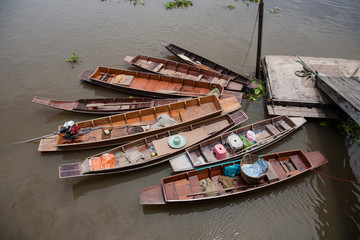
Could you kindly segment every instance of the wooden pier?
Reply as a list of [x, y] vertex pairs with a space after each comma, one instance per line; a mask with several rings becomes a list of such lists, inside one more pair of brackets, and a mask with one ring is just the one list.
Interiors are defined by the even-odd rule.
[[[350, 111], [355, 112], [355, 116], [359, 117], [359, 89], [354, 89], [350, 92], [344, 90], [341, 95], [343, 97], [341, 101], [346, 103], [346, 107], [342, 107], [340, 103], [336, 100], [339, 97], [328, 96], [331, 91], [336, 96], [335, 92], [340, 92], [340, 90], [332, 87], [328, 84], [324, 84], [324, 78], [333, 77], [340, 78], [344, 81], [348, 80], [355, 84], [353, 80], [358, 71], [357, 70], [360, 66], [360, 60], [352, 60], [328, 58], [302, 57], [300, 58], [313, 72], [317, 71], [321, 77], [320, 81], [313, 75], [308, 75], [301, 78], [294, 73], [305, 68], [302, 64], [296, 61], [300, 59], [296, 56], [289, 56], [267, 55], [262, 61], [267, 87], [269, 91], [269, 97], [271, 101], [267, 106], [268, 113], [271, 115], [279, 115], [298, 116], [314, 118], [337, 118], [335, 102], [348, 113], [349, 105], [356, 107]], [[357, 99], [357, 103], [350, 104], [344, 99], [349, 99], [349, 95], [353, 99]], [[351, 81], [349, 79], [352, 75]]]
[[331, 98], [335, 102], [358, 124], [360, 124], [360, 82], [358, 78], [354, 77], [321, 77], [321, 76], [317, 78], [317, 86]]

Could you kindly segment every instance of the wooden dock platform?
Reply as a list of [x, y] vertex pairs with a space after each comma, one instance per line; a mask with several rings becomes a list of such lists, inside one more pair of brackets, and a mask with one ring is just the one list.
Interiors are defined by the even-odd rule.
[[318, 77], [316, 82], [318, 87], [324, 92], [338, 105], [356, 122], [360, 125], [360, 80], [355, 77]]
[[[296, 71], [303, 70], [303, 65], [296, 61], [300, 59], [296, 56], [266, 55], [262, 62], [267, 86], [269, 93], [269, 97], [272, 101], [267, 106], [268, 113], [271, 115], [279, 115], [298, 116], [314, 118], [337, 118], [336, 110], [336, 106], [332, 100], [320, 89], [317, 86], [315, 77], [300, 77], [295, 74]], [[313, 71], [318, 71], [320, 76], [335, 77], [350, 77], [359, 67], [360, 61], [356, 60], [352, 60], [329, 58], [301, 57], [301, 60], [307, 64]]]

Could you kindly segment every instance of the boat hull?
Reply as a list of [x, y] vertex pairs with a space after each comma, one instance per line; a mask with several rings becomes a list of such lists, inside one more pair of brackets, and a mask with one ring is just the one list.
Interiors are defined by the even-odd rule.
[[[163, 133], [152, 135], [143, 139], [136, 140], [119, 147], [114, 148], [110, 150], [92, 156], [79, 163], [64, 164], [59, 166], [59, 177], [64, 178], [110, 174], [132, 171], [141, 169], [162, 163], [168, 161], [172, 157], [185, 151], [185, 148], [218, 134], [235, 127], [248, 119], [244, 112], [240, 110], [238, 115], [237, 113], [226, 115], [222, 115], [182, 127]], [[106, 168], [99, 170], [92, 170], [90, 162], [92, 158], [100, 157], [105, 154], [114, 154], [116, 164], [111, 168]], [[129, 163], [125, 160], [123, 158], [127, 150], [131, 150], [140, 148], [145, 159], [138, 163]], [[167, 142], [169, 137], [176, 134], [182, 134], [187, 140], [186, 145], [178, 149], [173, 149], [169, 147]], [[157, 154], [152, 157], [149, 153], [150, 149]], [[240, 121], [239, 114], [244, 116]]]
[[[194, 65], [208, 69], [213, 69], [213, 70], [230, 76], [233, 78], [232, 81], [251, 87], [251, 80], [241, 75], [222, 66], [221, 66], [214, 62], [205, 58], [194, 53], [184, 49], [176, 45], [167, 43], [168, 42], [162, 41], [161, 40], [161, 45], [163, 45], [166, 49], [172, 53], [182, 61], [188, 64]], [[232, 90], [231, 88], [228, 90]], [[201, 64], [196, 64], [199, 63]]]
[[90, 99], [68, 100], [56, 100], [40, 97], [35, 97], [32, 102], [56, 109], [79, 113], [94, 114], [106, 115], [113, 114], [117, 114], [137, 110], [156, 106], [173, 103], [174, 102], [186, 100], [185, 98], [179, 99], [164, 99], [142, 98], [106, 98]]
[[[162, 75], [126, 70], [99, 66], [89, 78], [88, 75], [91, 70], [85, 70], [80, 76], [81, 80], [112, 89], [132, 94], [151, 97], [160, 98], [187, 97], [199, 97], [209, 95], [214, 88], [217, 88], [219, 97], [223, 92], [224, 88], [220, 84], [196, 81], [182, 78], [171, 77]], [[121, 82], [116, 80], [116, 76], [120, 75], [125, 75], [133, 78], [134, 79]], [[111, 76], [104, 79], [104, 76]]]
[[[192, 99], [161, 106], [120, 114], [75, 123], [80, 129], [87, 128], [97, 129], [84, 134], [79, 137], [80, 142], [64, 142], [65, 138], [61, 134], [43, 139], [40, 142], [38, 151], [45, 152], [88, 149], [123, 144], [147, 136], [169, 130], [192, 123], [216, 116], [222, 114], [222, 107], [217, 97], [212, 95], [205, 97]], [[152, 126], [157, 123], [159, 116], [166, 114], [178, 122], [172, 125], [155, 129], [151, 127], [147, 130], [133, 132], [131, 129], [139, 128], [139, 126]], [[111, 135], [105, 135], [105, 130], [109, 130]], [[57, 127], [60, 130], [62, 126]]]
[[[214, 181], [220, 176], [223, 176], [224, 167], [240, 163], [240, 161], [235, 161], [221, 165], [209, 166], [208, 168], [197, 171], [195, 170], [162, 179], [163, 184], [144, 189], [139, 192], [140, 204], [145, 205], [159, 205], [173, 203], [180, 203], [219, 199], [228, 197], [232, 197], [251, 192], [263, 189], [282, 183], [319, 167], [328, 162], [321, 152], [317, 152], [304, 153], [300, 150], [289, 151], [265, 155], [261, 157], [268, 162], [270, 170], [267, 173], [265, 178], [258, 183], [254, 184], [247, 184], [240, 175], [236, 175], [236, 180], [237, 186], [213, 191], [205, 191], [200, 188], [199, 180], [209, 177]], [[292, 168], [286, 169], [282, 165], [286, 166], [290, 161]]]
[[[174, 172], [180, 172], [187, 171], [213, 164], [239, 159], [247, 153], [253, 153], [261, 150], [283, 139], [290, 134], [303, 125], [307, 121], [303, 118], [294, 118], [283, 116], [279, 116], [261, 121], [235, 129], [214, 137], [187, 149], [185, 154], [172, 159], [170, 163]], [[231, 149], [229, 149], [225, 142], [228, 137], [233, 134], [245, 136], [248, 130], [252, 130], [257, 137], [257, 144], [255, 144], [250, 148], [239, 152], [231, 153]], [[208, 152], [210, 152], [216, 144], [223, 144], [225, 149], [227, 150], [225, 158], [218, 160], [211, 155], [209, 156]], [[279, 130], [275, 126], [281, 123], [284, 127]]]

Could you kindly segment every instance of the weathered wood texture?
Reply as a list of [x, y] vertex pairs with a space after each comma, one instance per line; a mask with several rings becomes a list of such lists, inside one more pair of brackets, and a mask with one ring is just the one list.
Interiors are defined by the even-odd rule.
[[[280, 115], [285, 114], [291, 116], [299, 116], [319, 118], [336, 118], [336, 112], [331, 109], [332, 101], [327, 95], [316, 86], [316, 82], [314, 78], [300, 77], [296, 76], [295, 72], [303, 69], [303, 65], [297, 62], [299, 58], [295, 56], [289, 56], [267, 55], [262, 62], [270, 98], [274, 102], [267, 107], [270, 115]], [[300, 57], [313, 71], [318, 71], [321, 76], [332, 77], [349, 77], [355, 73], [360, 65], [360, 61], [354, 60], [327, 58]]]
[[330, 108], [330, 109], [325, 108], [309, 107], [288, 106], [284, 106], [274, 105], [268, 104], [267, 108], [269, 115], [276, 115], [295, 116], [299, 116], [311, 118], [322, 118], [337, 119], [338, 117], [334, 110]]
[[317, 86], [322, 90], [338, 105], [355, 121], [360, 125], [360, 81], [353, 77], [348, 78], [346, 77], [321, 77], [317, 79]]
[[[267, 82], [269, 89], [270, 98], [281, 101], [303, 102], [307, 103], [322, 104], [331, 104], [331, 100], [323, 93], [318, 89], [316, 88], [315, 81], [308, 79], [296, 76], [295, 72], [303, 69], [303, 65], [295, 61], [299, 59], [295, 56], [286, 56], [266, 55], [264, 61], [264, 67], [267, 73]], [[309, 58], [302, 57], [302, 58], [306, 63]]]

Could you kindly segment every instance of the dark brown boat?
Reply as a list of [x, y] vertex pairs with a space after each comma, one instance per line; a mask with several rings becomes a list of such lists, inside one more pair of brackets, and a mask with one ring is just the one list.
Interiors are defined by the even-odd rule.
[[31, 102], [62, 110], [81, 113], [102, 114], [116, 114], [121, 113], [153, 107], [186, 100], [185, 98], [161, 99], [157, 99], [141, 97], [129, 98], [104, 98], [90, 99], [68, 100], [55, 100], [36, 96]]
[[[222, 108], [218, 98], [213, 95], [197, 98], [141, 110], [94, 119], [75, 123], [82, 133], [84, 129], [89, 129], [90, 131], [80, 135], [76, 141], [68, 141], [62, 133], [55, 136], [45, 138], [40, 141], [38, 150], [42, 152], [87, 149], [121, 144], [132, 141], [139, 138], [169, 130], [185, 125], [212, 117], [221, 114]], [[59, 126], [58, 129], [59, 130], [64, 126]], [[165, 119], [167, 121], [162, 123]]]
[[[234, 161], [207, 167], [202, 169], [190, 171], [164, 178], [161, 181], [161, 185], [150, 187], [140, 191], [140, 203], [143, 205], [151, 205], [186, 202], [192, 202], [204, 200], [217, 199], [234, 196], [269, 187], [293, 178], [299, 175], [319, 167], [327, 162], [326, 158], [319, 152], [304, 153], [300, 150], [287, 151], [260, 156], [266, 161], [268, 167], [264, 178], [258, 182], [249, 184], [243, 174], [237, 174], [234, 179], [225, 175], [226, 167], [233, 166], [230, 168], [236, 168], [236, 165], [241, 163], [241, 160]], [[206, 186], [214, 186], [213, 190], [207, 190]]]
[[[124, 172], [136, 170], [162, 163], [169, 160], [171, 157], [183, 152], [185, 148], [234, 127], [248, 119], [244, 112], [240, 110], [239, 112], [232, 115], [222, 115], [191, 124], [168, 131], [148, 136], [148, 137], [136, 140], [116, 148], [91, 156], [80, 162], [68, 164], [63, 164], [59, 166], [59, 177], [62, 178], [108, 174]], [[184, 137], [185, 143], [177, 148], [169, 146], [170, 138], [179, 134]], [[236, 117], [238, 114], [242, 115], [242, 118]]]
[[98, 67], [89, 78], [87, 77], [89, 70], [87, 70], [80, 75], [80, 79], [94, 84], [132, 94], [136, 94], [144, 96], [159, 98], [186, 97], [197, 97], [206, 96], [212, 94], [217, 94], [219, 97], [223, 92], [223, 88], [220, 84], [196, 81], [192, 80], [149, 73], [127, 70], [105, 67]]
[[[234, 130], [223, 133], [186, 149], [186, 153], [180, 155], [170, 160], [170, 163], [174, 172], [180, 172], [187, 171], [213, 164], [242, 158], [245, 154], [259, 151], [277, 142], [289, 135], [294, 131], [302, 126], [306, 121], [306, 119], [301, 117], [296, 117], [278, 116], [241, 127]], [[221, 146], [225, 151], [225, 155], [218, 159], [213, 153], [215, 146]], [[248, 131], [252, 131], [254, 134], [254, 141], [251, 141], [246, 138]], [[249, 144], [248, 148], [245, 144]]]
[[173, 77], [177, 77], [203, 82], [215, 83], [219, 84], [224, 87], [227, 86], [231, 78], [230, 76], [218, 73], [218, 72], [206, 70], [195, 66], [164, 59], [152, 57], [142, 55], [138, 55], [134, 57], [130, 56], [126, 56], [123, 60], [135, 66], [154, 73]]
[[194, 53], [184, 49], [176, 45], [168, 43], [165, 41], [161, 41], [161, 44], [168, 50], [185, 63], [193, 65], [207, 70], [211, 69], [218, 72], [222, 74], [228, 75], [232, 77], [234, 82], [242, 84], [251, 87], [251, 80], [222, 66], [221, 66], [214, 62], [205, 58]]

